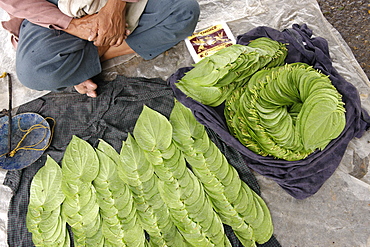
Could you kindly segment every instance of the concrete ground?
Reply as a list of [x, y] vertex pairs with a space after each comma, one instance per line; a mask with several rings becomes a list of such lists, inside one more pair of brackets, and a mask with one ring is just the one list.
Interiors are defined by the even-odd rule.
[[337, 29], [349, 46], [366, 75], [370, 78], [370, 55], [369, 51], [370, 47], [370, 2], [367, 0], [317, 0], [323, 14], [333, 27]]

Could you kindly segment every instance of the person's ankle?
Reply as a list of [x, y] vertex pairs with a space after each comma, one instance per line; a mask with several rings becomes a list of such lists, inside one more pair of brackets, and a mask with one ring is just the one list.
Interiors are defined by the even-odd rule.
[[110, 59], [120, 56], [131, 54], [135, 54], [135, 51], [130, 48], [126, 42], [123, 43], [123, 44], [117, 47], [112, 46], [105, 50], [105, 51], [100, 57], [100, 61], [103, 62]]

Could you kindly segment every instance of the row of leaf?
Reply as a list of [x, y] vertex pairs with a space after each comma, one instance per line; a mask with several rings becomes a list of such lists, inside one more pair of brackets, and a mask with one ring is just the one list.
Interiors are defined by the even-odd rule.
[[32, 235], [35, 246], [69, 246], [70, 241], [66, 226], [70, 224], [73, 234], [75, 246], [232, 246], [224, 232], [223, 224], [229, 225], [244, 246], [255, 246], [256, 242], [262, 244], [269, 240], [273, 232], [273, 228], [270, 213], [264, 201], [240, 179], [235, 169], [228, 163], [226, 158], [209, 138], [203, 126], [197, 122], [189, 109], [176, 102], [169, 119], [157, 112], [145, 106], [135, 125], [133, 133], [123, 143], [120, 153], [102, 139], [97, 148], [93, 148], [86, 142], [74, 136], [66, 150], [61, 167], [49, 157], [45, 165], [35, 176], [31, 185], [31, 193], [27, 216], [27, 226]]
[[262, 37], [252, 41], [246, 46], [237, 44], [224, 48], [208, 57], [206, 57], [199, 62], [176, 83], [176, 86], [188, 96], [205, 105], [213, 106], [218, 106], [237, 88], [243, 87], [246, 81], [258, 70], [265, 67], [274, 67], [283, 64], [287, 54], [287, 50], [284, 44], [268, 38]]
[[342, 101], [342, 97], [333, 85], [328, 77], [304, 63], [296, 63], [257, 71], [250, 79], [245, 87], [236, 89], [225, 102], [225, 116], [231, 133], [242, 143], [251, 150], [263, 156], [269, 155], [291, 161], [303, 159], [316, 150], [322, 150], [328, 145], [330, 141], [338, 137], [344, 129], [346, 123], [344, 103]]

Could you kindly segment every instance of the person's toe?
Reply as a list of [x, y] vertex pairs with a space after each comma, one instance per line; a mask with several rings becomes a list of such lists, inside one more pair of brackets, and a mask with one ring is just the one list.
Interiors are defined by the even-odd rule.
[[95, 84], [91, 79], [86, 81], [85, 80], [84, 84], [88, 92], [89, 91], [95, 91], [97, 88], [97, 84]]
[[97, 89], [97, 84], [96, 84], [90, 79], [79, 84], [74, 86], [77, 92], [81, 94], [85, 94], [90, 97], [96, 97], [97, 95], [95, 90]]
[[88, 96], [93, 98], [97, 97], [97, 95], [96, 91], [89, 91], [85, 94]]

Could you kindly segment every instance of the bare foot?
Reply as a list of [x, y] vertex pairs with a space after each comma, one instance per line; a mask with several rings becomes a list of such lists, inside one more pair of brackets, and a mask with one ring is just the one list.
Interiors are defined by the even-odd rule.
[[96, 88], [97, 90], [97, 85], [90, 79], [87, 80], [79, 84], [74, 86], [75, 90], [81, 94], [85, 94], [90, 97], [97, 97]]

